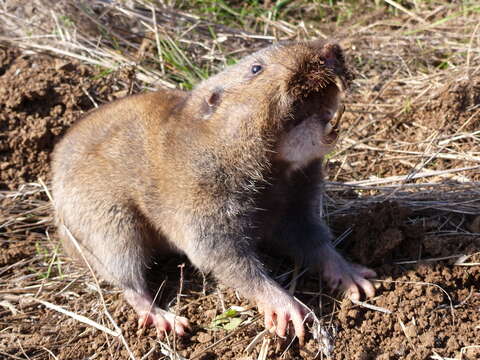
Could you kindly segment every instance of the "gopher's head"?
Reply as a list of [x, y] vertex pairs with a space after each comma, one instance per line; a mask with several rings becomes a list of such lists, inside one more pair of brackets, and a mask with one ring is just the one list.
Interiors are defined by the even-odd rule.
[[214, 133], [228, 142], [249, 136], [264, 136], [269, 139], [282, 159], [291, 162], [297, 162], [299, 158], [308, 159], [324, 154], [330, 150], [337, 137], [336, 130], [331, 122], [341, 107], [340, 102], [342, 94], [351, 78], [350, 73], [346, 67], [342, 51], [338, 45], [319, 41], [309, 42], [284, 42], [273, 45], [244, 58], [236, 64], [203, 82], [193, 92], [193, 97], [200, 105], [202, 118], [210, 130], [215, 129]]

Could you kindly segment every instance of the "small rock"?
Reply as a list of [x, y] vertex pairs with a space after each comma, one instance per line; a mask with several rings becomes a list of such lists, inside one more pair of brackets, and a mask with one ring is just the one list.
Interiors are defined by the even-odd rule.
[[197, 338], [198, 342], [202, 343], [206, 343], [211, 341], [212, 340], [212, 336], [210, 334], [203, 332], [197, 334]]

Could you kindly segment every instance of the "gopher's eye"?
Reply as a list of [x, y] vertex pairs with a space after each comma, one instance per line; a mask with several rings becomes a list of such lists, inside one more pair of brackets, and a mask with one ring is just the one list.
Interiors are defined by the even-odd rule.
[[256, 74], [260, 72], [262, 70], [262, 66], [257, 64], [251, 67], [251, 70], [252, 74]]

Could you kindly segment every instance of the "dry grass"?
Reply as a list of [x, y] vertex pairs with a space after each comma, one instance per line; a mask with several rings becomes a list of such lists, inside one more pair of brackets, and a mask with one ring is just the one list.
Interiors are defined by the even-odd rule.
[[[480, 108], [460, 93], [480, 85], [480, 6], [474, 2], [461, 4], [438, 1], [378, 1], [357, 16], [345, 17], [339, 27], [332, 27], [332, 21], [321, 22], [307, 16], [303, 22], [300, 16], [318, 5], [318, 14], [331, 15], [327, 6], [307, 1], [291, 1], [283, 8], [256, 8], [239, 16], [237, 22], [218, 11], [214, 23], [195, 9], [167, 8], [156, 2], [136, 0], [121, 2], [106, 1], [78, 2], [64, 0], [52, 7], [41, 5], [33, 16], [28, 16], [24, 7], [12, 13], [5, 2], [0, 1], [0, 20], [4, 22], [0, 41], [31, 51], [73, 58], [99, 68], [100, 75], [131, 67], [135, 73], [135, 84], [127, 84], [129, 89], [139, 91], [161, 86], [190, 89], [199, 81], [249, 52], [275, 40], [324, 37], [333, 31], [354, 65], [357, 77], [346, 100], [347, 112], [337, 150], [329, 157], [330, 171], [325, 209], [329, 217], [350, 214], [375, 203], [394, 201], [413, 210], [411, 221], [441, 223], [430, 235], [471, 234], [480, 230], [471, 228], [470, 218], [480, 215], [480, 132], [474, 127], [480, 125]], [[34, 241], [38, 252], [0, 269], [0, 313], [36, 314], [39, 300], [44, 305], [55, 302], [55, 296], [75, 297], [78, 286], [108, 295], [105, 301], [95, 296], [90, 297], [91, 310], [86, 317], [79, 308], [69, 314], [84, 322], [96, 316], [95, 326], [113, 334], [123, 331], [114, 324], [115, 330], [105, 329], [105, 309], [112, 304], [116, 291], [94, 282], [88, 273], [64, 262], [55, 239], [50, 238], [52, 223], [50, 206], [45, 197], [45, 189], [39, 184], [27, 184], [16, 191], [0, 192], [0, 202], [4, 204], [0, 219], [0, 241], [11, 244]], [[444, 93], [457, 88], [464, 105], [461, 122], [451, 118], [429, 124], [418, 120], [428, 113], [439, 114], [450, 111]], [[334, 2], [333, 11], [356, 12], [355, 2]], [[0, 355], [15, 358], [49, 358], [50, 348], [33, 356], [25, 354], [8, 355], [0, 350]], [[254, 340], [260, 350], [259, 359], [265, 358], [270, 342], [261, 337]], [[167, 359], [179, 356], [172, 344], [161, 343], [161, 351]], [[52, 346], [57, 349], [72, 339], [59, 338]], [[8, 333], [8, 326], [0, 331], [0, 339]], [[244, 11], [228, 7], [227, 13]], [[130, 352], [130, 358], [142, 358]], [[212, 349], [224, 340], [218, 339]]]

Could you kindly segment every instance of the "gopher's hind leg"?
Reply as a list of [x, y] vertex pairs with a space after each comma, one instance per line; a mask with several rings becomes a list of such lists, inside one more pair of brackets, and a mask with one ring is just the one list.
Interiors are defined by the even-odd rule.
[[[154, 325], [159, 336], [163, 337], [165, 332], [175, 331], [179, 335], [184, 335], [185, 331], [189, 327], [188, 320], [160, 308], [154, 303], [152, 294], [147, 284], [146, 274], [153, 251], [161, 251], [165, 244], [165, 240], [152, 228], [142, 214], [132, 205], [119, 203], [112, 198], [104, 198], [96, 201], [82, 198], [74, 205], [70, 203], [63, 203], [60, 198], [57, 202], [57, 208], [58, 218], [62, 218], [77, 240], [87, 261], [101, 277], [123, 289], [125, 298], [139, 316], [139, 326]], [[60, 235], [63, 239], [67, 252], [78, 257], [65, 231], [60, 231]], [[59, 230], [63, 229], [61, 224]]]

